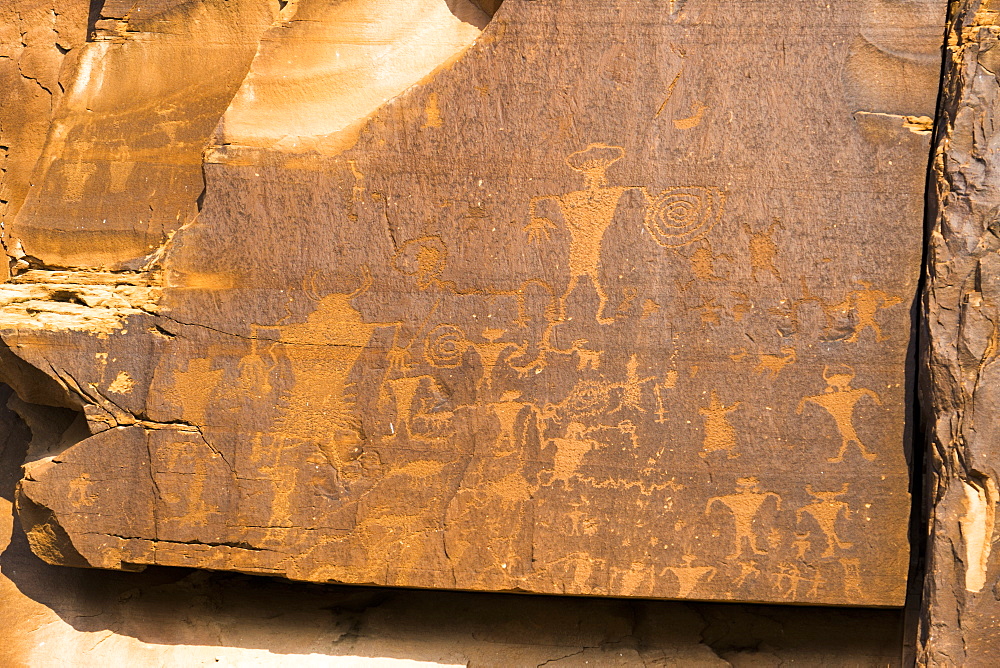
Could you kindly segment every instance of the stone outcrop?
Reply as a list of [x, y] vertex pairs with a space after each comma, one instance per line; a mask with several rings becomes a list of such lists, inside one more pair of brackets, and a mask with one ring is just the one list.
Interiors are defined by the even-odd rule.
[[267, 574], [309, 581], [549, 593], [889, 606], [902, 605], [906, 587], [914, 311], [921, 264], [925, 168], [938, 79], [942, 3], [859, 0], [829, 4], [720, 2], [467, 2], [436, 0], [107, 2], [90, 17], [90, 38], [65, 54], [46, 137], [3, 230], [11, 277], [0, 288], [0, 368], [35, 436], [16, 501], [31, 549], [49, 563], [129, 570], [166, 565]]
[[997, 234], [998, 170], [996, 121], [1000, 95], [997, 75], [1000, 64], [1000, 6], [993, 2], [954, 1], [949, 26], [947, 56], [931, 184], [934, 207], [930, 232], [925, 296], [926, 328], [921, 395], [928, 424], [927, 491], [929, 543], [926, 561], [919, 660], [923, 666], [991, 666], [1000, 647], [996, 629], [1000, 613], [997, 601], [1000, 579], [995, 549], [998, 464], [1000, 460], [996, 430], [1000, 380], [996, 366], [1000, 295], [1000, 241]]

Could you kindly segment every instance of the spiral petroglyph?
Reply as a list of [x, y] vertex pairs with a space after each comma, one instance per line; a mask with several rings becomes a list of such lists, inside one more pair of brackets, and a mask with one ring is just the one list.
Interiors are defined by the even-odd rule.
[[649, 205], [644, 221], [647, 230], [657, 243], [664, 247], [671, 248], [683, 246], [704, 237], [720, 219], [725, 199], [725, 193], [714, 188], [689, 187], [670, 189], [649, 198]]
[[470, 343], [466, 338], [462, 329], [453, 325], [443, 324], [434, 328], [426, 337], [424, 354], [428, 363], [437, 368], [453, 368], [460, 365], [464, 354]]

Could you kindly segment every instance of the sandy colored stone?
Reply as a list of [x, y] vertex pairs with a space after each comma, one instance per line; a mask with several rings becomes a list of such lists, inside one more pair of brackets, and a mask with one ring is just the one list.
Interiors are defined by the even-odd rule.
[[[893, 606], [903, 603], [908, 562], [908, 439], [913, 395], [912, 316], [921, 260], [925, 165], [934, 108], [943, 6], [937, 2], [748, 3], [744, 2], [506, 2], [489, 23], [468, 3], [423, 2], [405, 15], [378, 14], [378, 2], [301, 2], [279, 10], [244, 1], [137, 5], [123, 13], [107, 2], [86, 58], [57, 113], [43, 173], [11, 228], [33, 272], [15, 272], [7, 319], [0, 319], [2, 376], [23, 398], [84, 414], [88, 436], [38, 445], [26, 466], [16, 502], [32, 549], [50, 562], [129, 570], [160, 564], [257, 573], [318, 582], [643, 597]], [[338, 91], [342, 70], [327, 63], [349, 44], [356, 63], [378, 50], [366, 28], [397, 37], [404, 54], [432, 27], [427, 53], [407, 59], [387, 47], [388, 84], [375, 67], [348, 80], [362, 90]], [[114, 182], [113, 171], [135, 162], [129, 176]], [[74, 284], [98, 271], [112, 280]]]

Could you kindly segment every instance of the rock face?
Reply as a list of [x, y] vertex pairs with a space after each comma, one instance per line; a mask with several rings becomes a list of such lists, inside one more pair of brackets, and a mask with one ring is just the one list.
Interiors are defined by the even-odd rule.
[[930, 419], [928, 427], [927, 493], [930, 537], [924, 587], [920, 661], [926, 665], [991, 665], [1000, 648], [997, 630], [1000, 572], [995, 549], [998, 464], [1000, 453], [996, 431], [1000, 379], [996, 362], [1000, 296], [1000, 242], [997, 237], [998, 171], [996, 120], [1000, 103], [1000, 87], [996, 75], [1000, 57], [1000, 9], [995, 2], [954, 2], [949, 28], [949, 43], [933, 172], [934, 201], [938, 204], [930, 237], [925, 304], [928, 328], [923, 367], [927, 380], [921, 383], [923, 404]]
[[907, 564], [909, 401], [913, 392], [912, 315], [921, 261], [923, 192], [944, 17], [941, 2], [752, 3], [731, 1], [506, 2], [489, 21], [498, 3], [352, 0], [282, 2], [208, 1], [105, 3], [68, 81], [23, 203], [4, 232], [13, 275], [0, 291], [0, 367], [36, 437], [16, 502], [34, 552], [51, 563], [131, 570], [154, 564], [281, 575], [300, 580], [488, 590], [891, 606], [903, 604]]

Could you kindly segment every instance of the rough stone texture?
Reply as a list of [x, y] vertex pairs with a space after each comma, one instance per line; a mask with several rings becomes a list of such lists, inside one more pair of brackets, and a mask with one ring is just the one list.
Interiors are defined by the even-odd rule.
[[86, 668], [113, 665], [182, 668], [205, 666], [309, 668], [315, 666], [400, 667], [425, 666], [516, 667], [525, 666], [648, 666], [709, 667], [778, 665], [883, 667], [899, 665], [900, 611], [612, 600], [296, 584], [269, 578], [156, 567], [139, 574], [49, 566], [31, 553], [13, 510], [12, 498], [28, 443], [28, 431], [4, 404], [11, 392], [0, 390], [0, 662], [4, 668]]
[[1000, 651], [1000, 565], [995, 548], [1000, 450], [997, 416], [1000, 405], [1000, 365], [996, 365], [1000, 330], [1000, 229], [997, 222], [1000, 209], [1000, 132], [995, 128], [1000, 115], [1000, 7], [995, 2], [961, 1], [952, 3], [945, 74], [932, 177], [936, 207], [929, 243], [925, 305], [928, 330], [922, 367], [927, 379], [921, 383], [923, 404], [929, 418], [927, 468], [930, 542], [927, 555], [919, 661], [926, 666], [993, 666]]
[[507, 1], [492, 19], [468, 2], [310, 2], [105, 2], [56, 112], [30, 188], [3, 241], [15, 275], [0, 290], [0, 369], [35, 437], [16, 502], [32, 550], [50, 563], [128, 569], [160, 564], [270, 574], [311, 581], [628, 596], [901, 605], [905, 587], [909, 499], [906, 451], [911, 320], [920, 264], [924, 169], [937, 82], [942, 3], [876, 0], [770, 3], [725, 0]]

